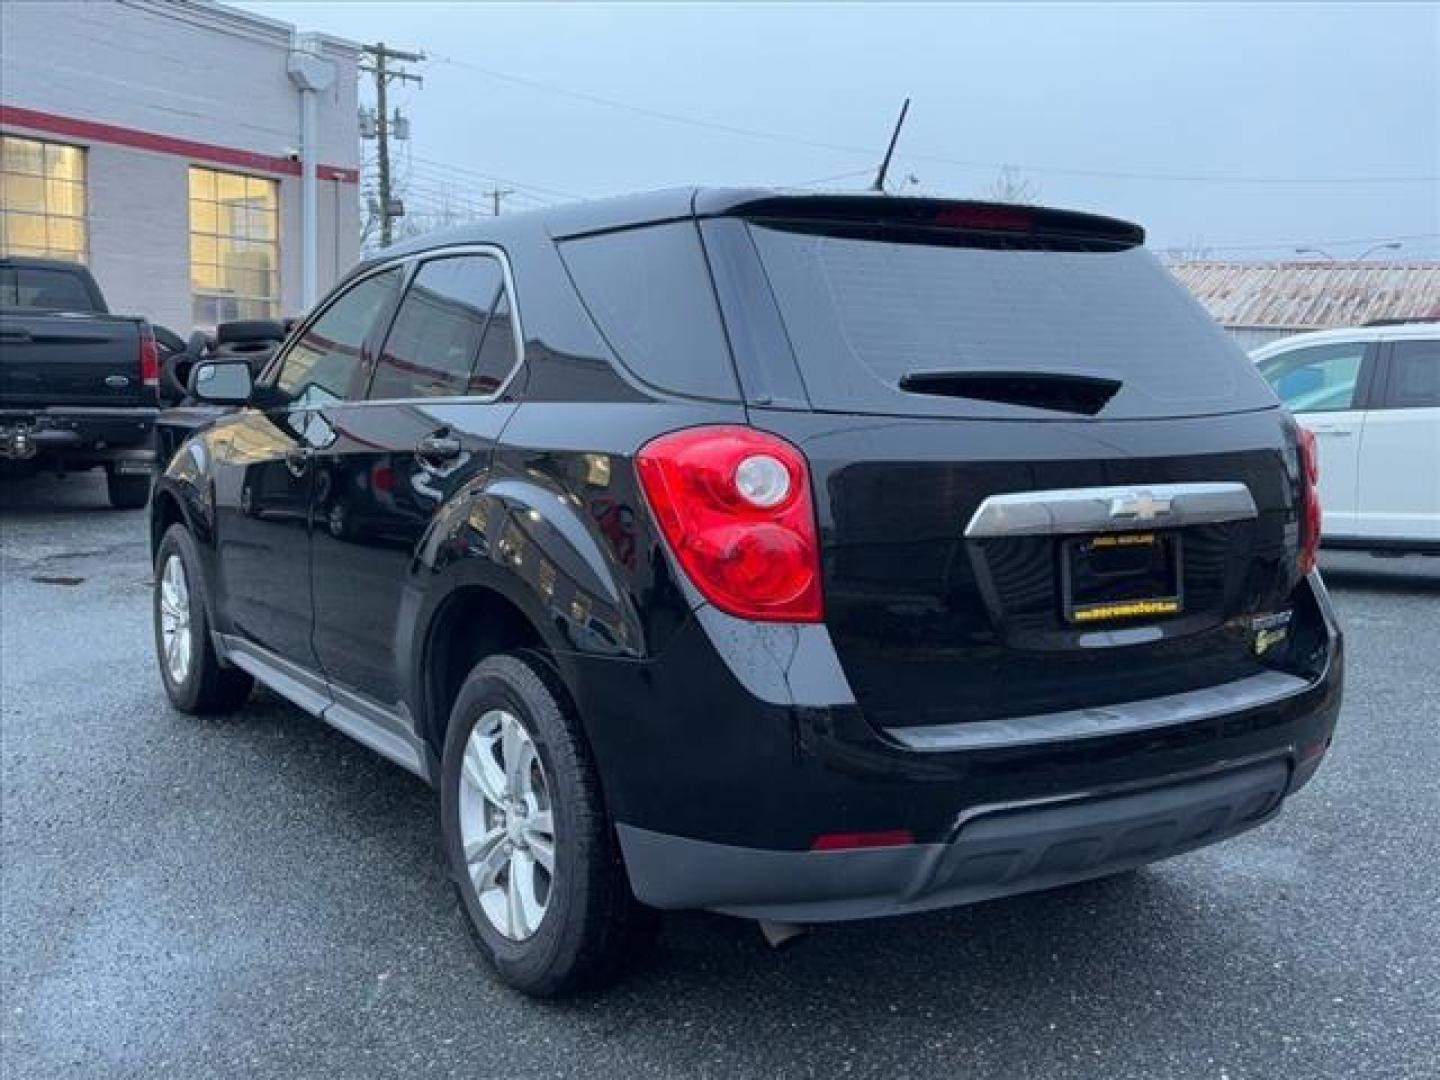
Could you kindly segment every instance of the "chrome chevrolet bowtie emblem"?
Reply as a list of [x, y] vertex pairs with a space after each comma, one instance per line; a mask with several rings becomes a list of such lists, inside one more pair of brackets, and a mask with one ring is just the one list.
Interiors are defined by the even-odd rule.
[[1171, 511], [1172, 499], [1167, 496], [1156, 497], [1151, 492], [1142, 490], [1119, 498], [1112, 499], [1109, 512], [1111, 518], [1132, 518], [1138, 521], [1151, 521], [1161, 515], [1167, 514]]

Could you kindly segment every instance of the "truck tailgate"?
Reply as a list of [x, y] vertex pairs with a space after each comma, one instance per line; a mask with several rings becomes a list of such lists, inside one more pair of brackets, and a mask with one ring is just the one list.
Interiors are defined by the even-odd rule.
[[140, 326], [138, 320], [101, 316], [61, 315], [5, 316], [0, 319], [0, 409], [81, 406], [127, 407], [154, 404], [153, 392], [146, 393], [140, 365]]

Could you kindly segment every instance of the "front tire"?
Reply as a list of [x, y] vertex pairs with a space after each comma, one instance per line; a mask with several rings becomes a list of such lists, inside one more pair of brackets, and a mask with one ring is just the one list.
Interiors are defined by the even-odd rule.
[[527, 653], [489, 657], [476, 666], [460, 689], [448, 726], [441, 771], [442, 834], [448, 869], [479, 948], [507, 984], [534, 997], [558, 996], [612, 982], [654, 933], [656, 915], [641, 907], [631, 893], [611, 823], [604, 807], [598, 775], [562, 685], [546, 664]]
[[148, 502], [152, 480], [148, 474], [128, 475], [119, 473], [113, 465], [106, 470], [108, 500], [114, 509], [139, 509], [144, 507]]
[[242, 706], [253, 688], [252, 676], [236, 668], [222, 666], [214, 648], [204, 594], [198, 554], [193, 539], [183, 525], [175, 524], [166, 531], [157, 550], [152, 601], [156, 654], [166, 693], [175, 707], [189, 714], [231, 713]]

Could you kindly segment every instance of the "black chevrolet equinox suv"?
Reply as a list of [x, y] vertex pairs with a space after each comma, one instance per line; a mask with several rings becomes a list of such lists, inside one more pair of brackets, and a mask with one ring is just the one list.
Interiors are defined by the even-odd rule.
[[197, 364], [191, 393], [219, 417], [179, 444], [151, 499], [155, 642], [167, 695], [184, 712], [235, 711], [257, 681], [438, 787], [445, 860], [481, 950], [508, 984], [544, 996], [603, 981], [643, 946], [660, 909], [705, 909], [772, 923], [803, 924], [925, 911], [1112, 874], [1221, 840], [1267, 821], [1315, 772], [1330, 743], [1341, 699], [1342, 641], [1315, 563], [1320, 521], [1315, 450], [1244, 356], [1142, 247], [1143, 230], [1120, 220], [1050, 209], [924, 199], [685, 189], [513, 215], [394, 247], [357, 268], [302, 322], [258, 375], [238, 361]]

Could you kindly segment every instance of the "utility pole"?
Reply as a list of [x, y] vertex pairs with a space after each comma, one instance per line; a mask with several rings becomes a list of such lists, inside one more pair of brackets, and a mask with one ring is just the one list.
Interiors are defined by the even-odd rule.
[[392, 177], [389, 153], [389, 140], [392, 124], [401, 119], [397, 114], [393, 120], [388, 113], [387, 87], [390, 81], [422, 83], [423, 79], [402, 69], [394, 69], [389, 66], [391, 61], [418, 63], [425, 59], [424, 54], [389, 48], [383, 42], [373, 45], [363, 46], [361, 50], [369, 59], [368, 65], [362, 61], [362, 69], [374, 74], [377, 103], [376, 127], [381, 233], [381, 246], [388, 246], [392, 241], [392, 219], [404, 213], [392, 195]]
[[497, 187], [483, 193], [490, 197], [492, 201], [492, 210], [493, 216], [500, 216], [500, 205], [503, 198], [515, 193], [513, 189], [501, 189]]

